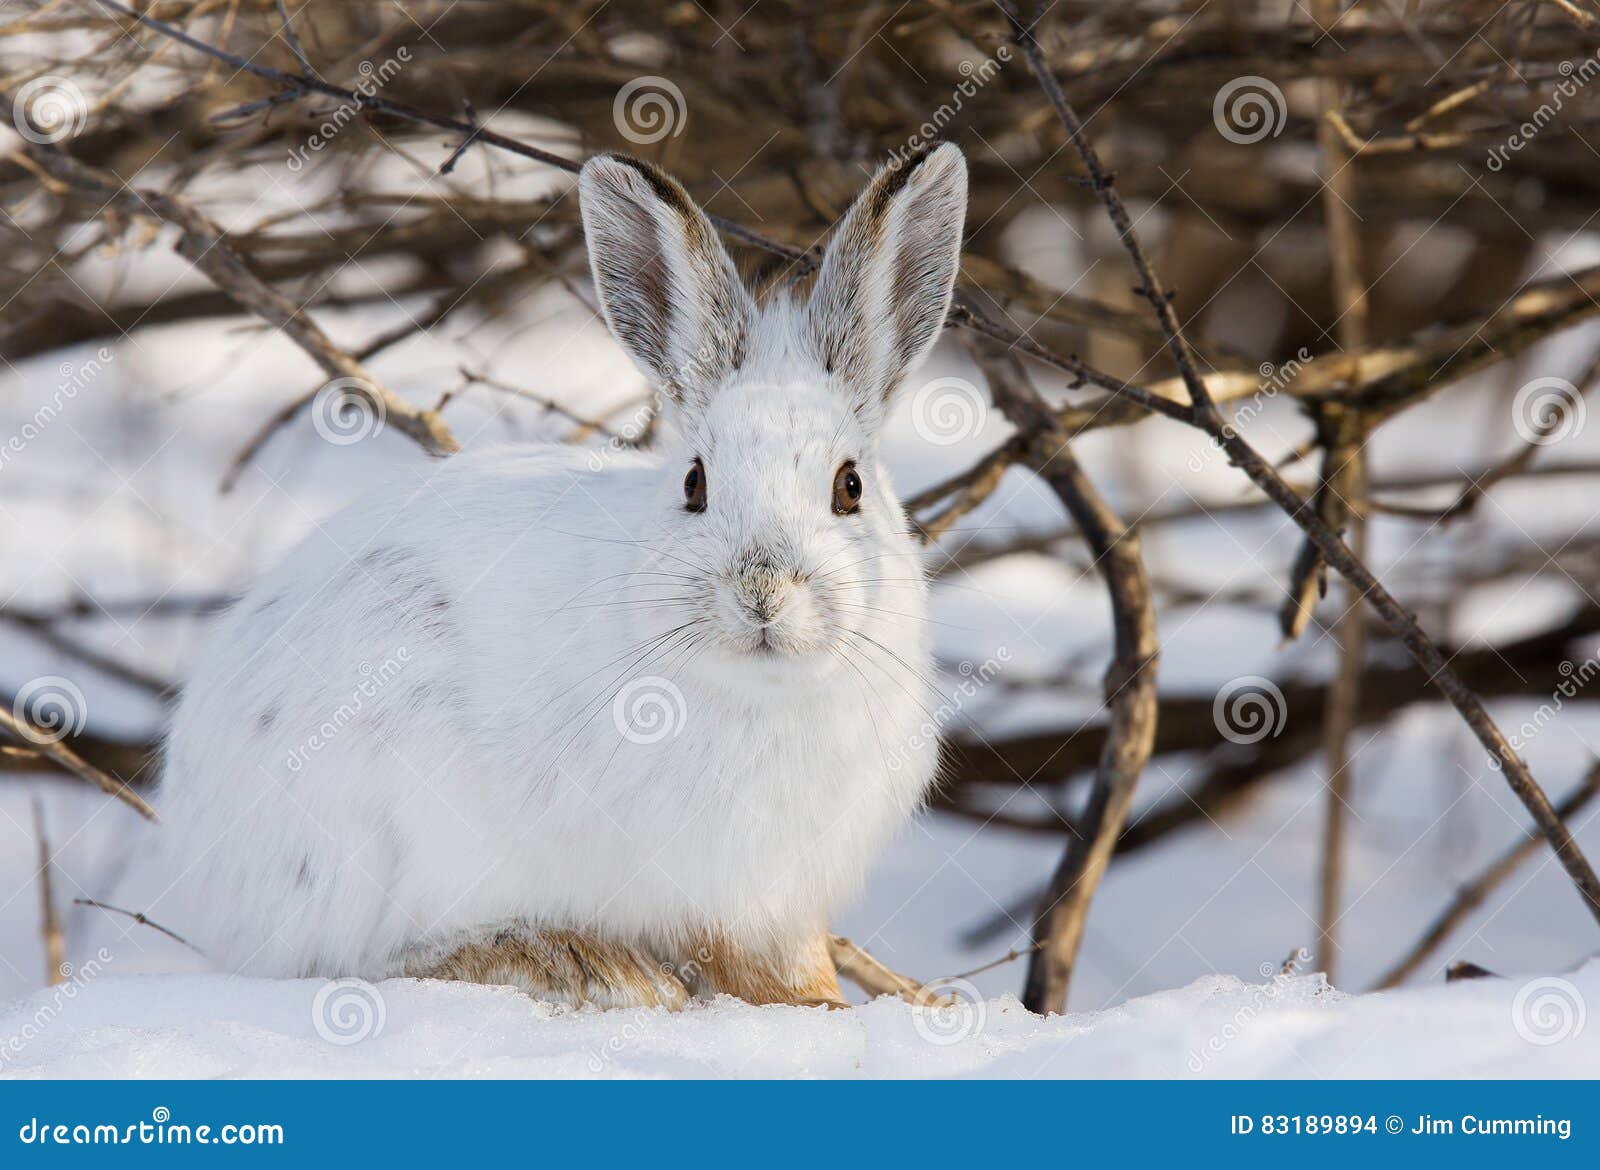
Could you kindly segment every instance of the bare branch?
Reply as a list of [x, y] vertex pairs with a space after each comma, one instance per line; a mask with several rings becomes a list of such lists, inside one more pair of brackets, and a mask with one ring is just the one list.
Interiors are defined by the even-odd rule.
[[90, 782], [104, 792], [120, 800], [150, 821], [158, 819], [152, 807], [125, 783], [87, 762], [63, 742], [58, 740], [49, 732], [22, 721], [12, 710], [10, 705], [0, 705], [0, 726], [38, 755], [51, 761], [63, 770]]
[[1556, 853], [1596, 921], [1600, 923], [1600, 879], [1545, 794], [1471, 689], [1467, 688], [1411, 614], [1384, 587], [1348, 547], [1282, 479], [1268, 461], [1223, 420], [1197, 370], [1168, 295], [1161, 286], [1133, 230], [1132, 221], [1061, 90], [1045, 64], [1030, 29], [1022, 23], [1012, 0], [999, 0], [1012, 22], [1013, 35], [1088, 171], [1141, 282], [1138, 292], [1149, 302], [1167, 338], [1167, 345], [1191, 401], [1191, 417], [1228, 455], [1231, 461], [1256, 482], [1315, 543], [1320, 554], [1374, 608], [1444, 693], [1491, 756]]

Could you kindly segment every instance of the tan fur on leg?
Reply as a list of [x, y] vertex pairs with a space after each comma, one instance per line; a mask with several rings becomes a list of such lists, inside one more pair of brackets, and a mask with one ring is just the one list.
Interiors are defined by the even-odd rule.
[[409, 973], [420, 977], [514, 986], [535, 998], [578, 1006], [590, 1003], [602, 1008], [663, 1006], [676, 1011], [685, 1005], [690, 997], [683, 983], [664, 965], [634, 947], [564, 930], [503, 933], [484, 942], [464, 945], [439, 962]]
[[677, 965], [677, 972], [699, 997], [726, 993], [756, 1004], [823, 1004], [845, 1006], [837, 975], [829, 952], [827, 931], [820, 931], [799, 949], [753, 950], [730, 941], [723, 936], [709, 933], [696, 936], [686, 950], [686, 958]]

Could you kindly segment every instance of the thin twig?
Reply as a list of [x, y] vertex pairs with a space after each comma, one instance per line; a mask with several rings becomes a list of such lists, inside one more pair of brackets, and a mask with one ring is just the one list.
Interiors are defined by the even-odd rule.
[[128, 918], [140, 925], [146, 926], [155, 930], [179, 943], [203, 958], [204, 954], [190, 942], [172, 930], [148, 918], [141, 912], [135, 912], [87, 898], [75, 898], [74, 904], [90, 907], [117, 914]]
[[[1474, 910], [1481, 906], [1491, 892], [1501, 884], [1539, 849], [1543, 839], [1536, 833], [1528, 833], [1497, 857], [1476, 876], [1460, 887], [1448, 905], [1442, 910], [1414, 944], [1374, 985], [1374, 991], [1398, 986], [1415, 973], [1427, 959]], [[1556, 812], [1565, 820], [1573, 819], [1600, 791], [1600, 764], [1596, 764], [1575, 790], [1565, 797]]]
[[47, 982], [52, 985], [62, 983], [66, 979], [64, 933], [54, 900], [51, 855], [46, 829], [42, 800], [36, 793], [31, 800], [33, 821], [38, 853], [38, 866], [37, 877], [40, 891], [41, 925], [46, 967]]

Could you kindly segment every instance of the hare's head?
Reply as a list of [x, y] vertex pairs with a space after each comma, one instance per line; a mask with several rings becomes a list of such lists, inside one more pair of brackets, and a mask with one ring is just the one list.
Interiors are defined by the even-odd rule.
[[946, 145], [880, 170], [835, 230], [808, 295], [781, 288], [760, 303], [747, 291], [709, 220], [675, 181], [645, 162], [616, 155], [588, 161], [580, 177], [582, 212], [595, 284], [609, 329], [667, 403], [666, 472], [659, 487], [664, 530], [635, 534], [662, 554], [662, 568], [683, 577], [699, 636], [728, 653], [774, 657], [844, 651], [896, 613], [895, 589], [921, 590], [904, 563], [910, 549], [903, 512], [878, 458], [879, 438], [891, 398], [933, 345], [946, 317], [959, 258], [966, 197], [966, 164], [955, 146]]

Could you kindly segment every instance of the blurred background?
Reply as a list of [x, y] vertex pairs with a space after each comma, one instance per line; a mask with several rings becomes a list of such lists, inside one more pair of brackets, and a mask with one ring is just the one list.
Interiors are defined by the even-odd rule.
[[[568, 160], [619, 148], [661, 163], [721, 219], [800, 250], [812, 249], [881, 161], [945, 139], [966, 151], [972, 192], [959, 296], [1009, 333], [1180, 400], [1162, 340], [1095, 190], [991, 2], [634, 4], [628, 0], [162, 0], [139, 9], [229, 56], [209, 55], [93, 0], [14, 0], [0, 8], [0, 139], [0, 703], [20, 722], [0, 742], [0, 995], [24, 995], [105, 945], [122, 973], [192, 968], [198, 960], [153, 930], [74, 899], [139, 909], [152, 894], [126, 876], [159, 828], [53, 762], [56, 744], [148, 795], [164, 717], [211, 615], [319, 520], [442, 444], [651, 442], [649, 389], [604, 332], [589, 285], [571, 172], [461, 132], [478, 127]], [[1239, 431], [1357, 547], [1480, 695], [1592, 857], [1600, 852], [1591, 770], [1600, 743], [1599, 425], [1584, 425], [1600, 358], [1600, 7], [1591, 0], [1077, 2], [1024, 16], [1123, 196], [1218, 398]], [[1597, 924], [1474, 737], [1388, 632], [1304, 562], [1300, 532], [1199, 430], [1145, 412], [1026, 357], [1091, 479], [1140, 539], [1160, 623], [1159, 710], [1154, 752], [1088, 922], [1069, 1002], [1091, 1010], [1219, 972], [1258, 981], [1289, 958], [1352, 992], [1393, 981], [1436, 981], [1462, 960], [1499, 973], [1567, 969], [1596, 951]], [[1094, 562], [1051, 489], [1014, 465], [950, 515], [958, 478], [1011, 438], [966, 329], [952, 328], [900, 398], [886, 455], [929, 540], [948, 778], [927, 813], [899, 839], [836, 929], [917, 979], [965, 974], [990, 994], [1021, 988], [1036, 907], [1082, 812], [1104, 735], [1110, 611]], [[728, 247], [756, 283], [788, 280], [795, 260], [730, 234]], [[330, 92], [250, 70], [317, 78]]]

